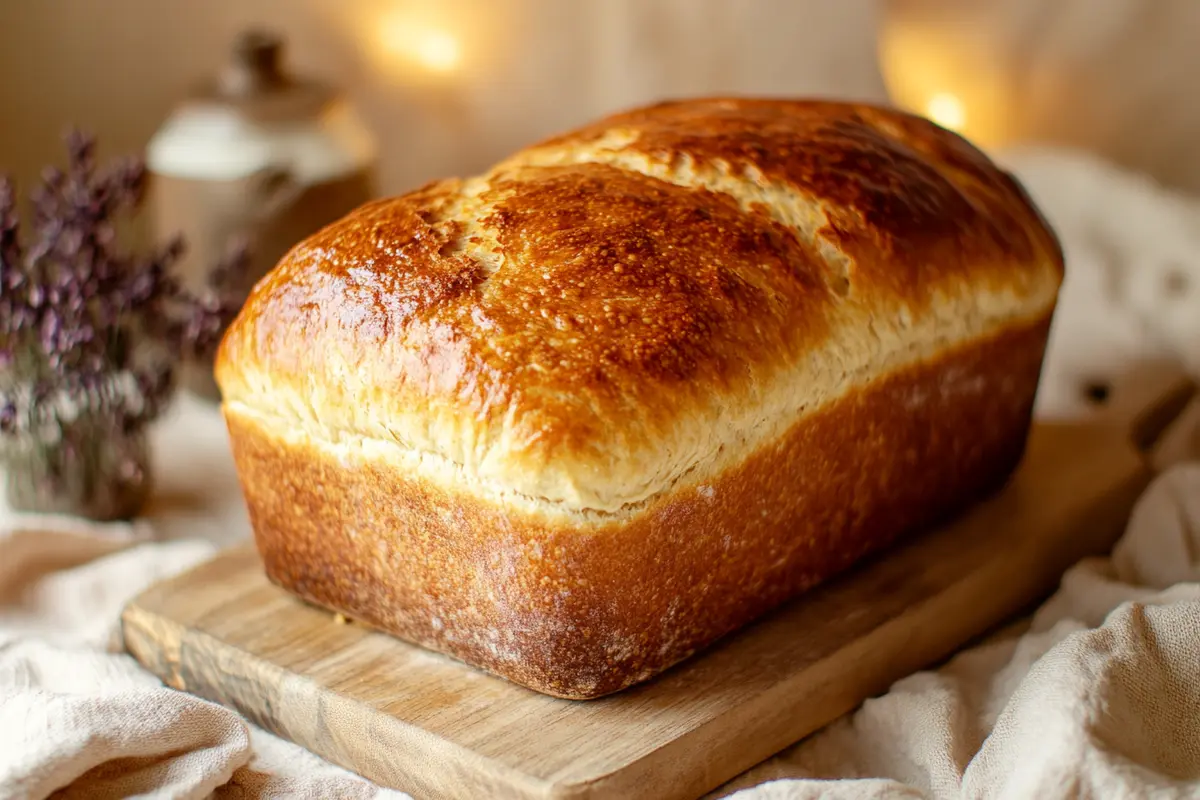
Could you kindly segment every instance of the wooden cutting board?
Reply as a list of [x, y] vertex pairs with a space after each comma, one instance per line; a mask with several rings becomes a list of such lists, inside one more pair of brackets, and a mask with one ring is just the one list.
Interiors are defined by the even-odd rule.
[[958, 521], [871, 561], [645, 685], [600, 700], [577, 702], [548, 698], [307, 606], [266, 582], [254, 550], [247, 545], [146, 591], [123, 612], [124, 641], [135, 658], [169, 684], [235, 708], [256, 723], [380, 784], [423, 797], [484, 798], [696, 798], [857, 706], [896, 680], [945, 657], [1054, 590], [1064, 568], [1086, 555], [1103, 553], [1114, 543], [1149, 474], [1127, 427], [1037, 426], [1023, 463], [1008, 488]]

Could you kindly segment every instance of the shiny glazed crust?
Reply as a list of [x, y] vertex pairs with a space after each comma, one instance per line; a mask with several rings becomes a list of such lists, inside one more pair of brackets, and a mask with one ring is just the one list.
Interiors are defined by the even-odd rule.
[[258, 287], [226, 337], [216, 363], [237, 464], [267, 573], [282, 586], [305, 598], [546, 693], [593, 698], [647, 678], [887, 543], [995, 488], [1010, 472], [1023, 449], [1046, 336], [1063, 271], [1058, 244], [1017, 185], [961, 139], [924, 121], [887, 110], [838, 103], [718, 99], [664, 104], [619, 115], [518, 153], [481, 177], [433, 184], [406, 196], [372, 203], [298, 245]]

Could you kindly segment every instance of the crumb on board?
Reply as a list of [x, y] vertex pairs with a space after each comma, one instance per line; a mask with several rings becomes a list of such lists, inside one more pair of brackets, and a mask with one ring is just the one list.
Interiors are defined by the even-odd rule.
[[341, 613], [335, 613], [333, 619], [335, 624], [340, 625], [344, 625], [349, 624], [349, 620]]

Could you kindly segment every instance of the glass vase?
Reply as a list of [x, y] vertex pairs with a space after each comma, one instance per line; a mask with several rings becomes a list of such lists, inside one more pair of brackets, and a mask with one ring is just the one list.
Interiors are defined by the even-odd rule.
[[114, 431], [113, 425], [84, 416], [58, 427], [55, 436], [42, 438], [25, 436], [4, 445], [0, 455], [5, 471], [8, 504], [14, 511], [72, 515], [99, 521], [125, 520], [136, 516], [144, 505], [150, 491], [150, 466], [148, 442], [144, 432], [125, 433]]

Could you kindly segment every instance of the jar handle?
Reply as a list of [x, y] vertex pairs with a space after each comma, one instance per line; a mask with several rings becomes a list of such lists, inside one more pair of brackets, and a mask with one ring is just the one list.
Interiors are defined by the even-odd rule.
[[250, 189], [255, 199], [255, 215], [260, 220], [276, 216], [297, 200], [304, 188], [304, 184], [295, 178], [294, 174], [287, 167], [279, 165], [269, 165], [257, 171], [250, 176]]

